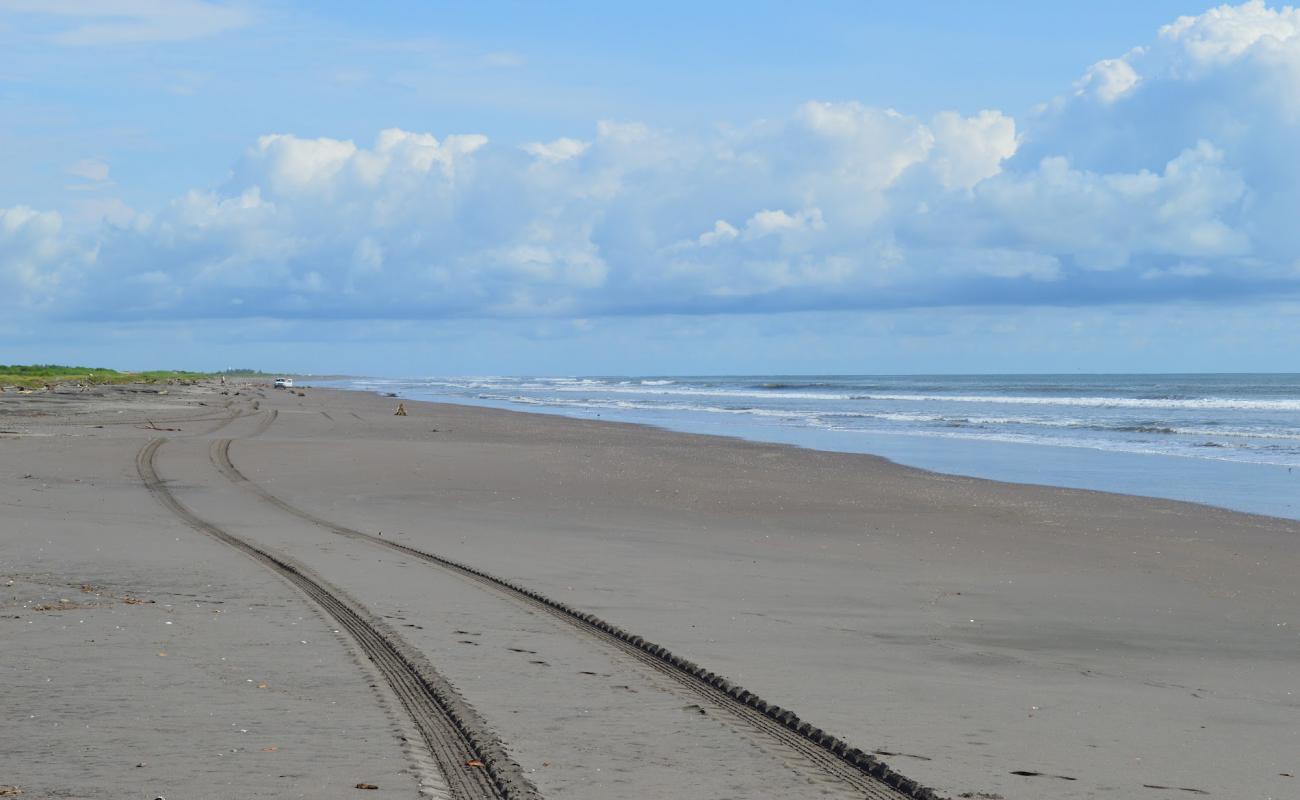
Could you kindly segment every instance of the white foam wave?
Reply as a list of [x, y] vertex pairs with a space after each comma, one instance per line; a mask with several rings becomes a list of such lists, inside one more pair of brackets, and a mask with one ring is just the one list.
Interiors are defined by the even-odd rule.
[[752, 424], [866, 434], [908, 435], [1168, 455], [1208, 460], [1300, 465], [1300, 419], [1288, 412], [1300, 411], [1300, 397], [1137, 397], [1000, 395], [975, 393], [891, 392], [860, 393], [757, 388], [714, 379], [620, 378], [510, 378], [478, 376], [470, 378], [433, 378], [419, 381], [357, 380], [353, 385], [443, 398], [457, 396], [571, 414], [622, 412], [621, 418], [672, 426], [685, 415], [714, 415], [754, 419]]
[[1115, 397], [1044, 397], [1022, 396], [871, 394], [854, 396], [852, 399], [905, 401], [914, 402], [942, 402], [1092, 407], [1107, 408], [1194, 409], [1300, 411], [1300, 400], [1286, 399], [1259, 399], [1211, 397], [1178, 399]]
[[898, 402], [1049, 406], [1066, 406], [1102, 408], [1300, 411], [1300, 399], [1282, 398], [1240, 398], [1226, 397], [1158, 398], [1085, 396], [973, 395], [893, 393], [841, 393], [771, 390], [729, 389], [679, 386], [664, 388], [656, 382], [644, 382], [638, 386], [627, 386], [592, 380], [581, 382], [567, 380], [550, 386], [520, 384], [516, 388], [548, 388], [563, 392], [598, 391], [604, 393], [738, 398], [773, 400], [786, 399], [828, 401], [889, 401]]
[[985, 433], [913, 429], [877, 430], [846, 428], [828, 428], [847, 433], [892, 435], [996, 442], [1107, 451], [1144, 455], [1174, 456], [1191, 459], [1293, 467], [1297, 465], [1297, 459], [1280, 458], [1275, 454], [1246, 450], [1236, 450], [1220, 455], [1210, 455], [1200, 451], [1208, 448], [1193, 449], [1187, 446], [1151, 446], [1130, 442], [1036, 436], [1011, 433]]

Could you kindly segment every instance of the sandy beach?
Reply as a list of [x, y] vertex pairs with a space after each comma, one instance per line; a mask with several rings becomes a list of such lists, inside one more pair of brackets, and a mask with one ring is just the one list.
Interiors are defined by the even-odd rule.
[[[741, 798], [920, 796], [911, 782], [871, 781], [843, 756], [850, 746], [944, 798], [1285, 798], [1300, 795], [1300, 523], [1168, 501], [931, 474], [875, 458], [541, 415], [408, 401], [362, 393], [215, 382], [187, 386], [63, 387], [49, 392], [0, 394], [0, 664], [6, 724], [0, 727], [0, 784], [35, 798], [463, 797], [474, 796]], [[591, 626], [587, 613], [670, 650], [836, 737], [787, 730], [754, 704], [694, 683], [675, 663]]]

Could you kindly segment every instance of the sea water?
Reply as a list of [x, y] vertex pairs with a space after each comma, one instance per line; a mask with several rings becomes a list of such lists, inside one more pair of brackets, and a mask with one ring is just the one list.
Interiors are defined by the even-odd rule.
[[828, 450], [873, 453], [910, 466], [970, 476], [1179, 499], [1283, 517], [1300, 518], [1300, 374], [1119, 375], [701, 376], [473, 377], [398, 379], [352, 379], [331, 385], [394, 393], [403, 398], [443, 401], [650, 424], [681, 431], [736, 436]]

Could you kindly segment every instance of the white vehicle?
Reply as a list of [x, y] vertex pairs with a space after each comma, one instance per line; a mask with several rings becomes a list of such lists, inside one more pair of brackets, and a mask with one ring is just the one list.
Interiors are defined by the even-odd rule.
[[274, 382], [274, 388], [283, 389], [293, 388], [294, 384], [293, 380], [290, 378], [277, 378]]

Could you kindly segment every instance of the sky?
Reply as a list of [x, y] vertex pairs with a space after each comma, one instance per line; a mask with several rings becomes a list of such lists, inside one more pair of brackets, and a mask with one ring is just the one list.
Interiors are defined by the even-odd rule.
[[1300, 371], [1300, 10], [1260, 1], [1215, 7], [1187, 2], [672, 3], [300, 3], [271, 0], [0, 0], [0, 362], [77, 362], [122, 368], [230, 368], [381, 375]]

